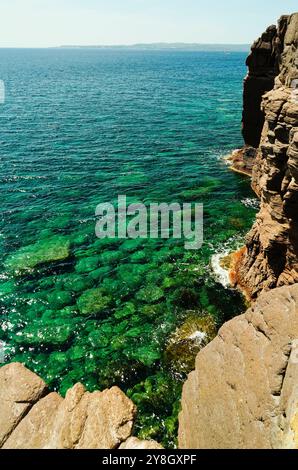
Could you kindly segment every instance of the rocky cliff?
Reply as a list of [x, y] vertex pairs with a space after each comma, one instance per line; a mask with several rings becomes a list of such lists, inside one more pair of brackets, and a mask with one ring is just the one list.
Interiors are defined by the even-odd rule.
[[234, 264], [230, 279], [255, 301], [245, 314], [235, 318], [223, 326], [214, 340], [197, 355], [195, 370], [189, 376], [183, 388], [182, 399], [182, 409], [179, 419], [179, 448], [298, 448], [298, 248], [298, 89], [298, 13], [287, 17], [282, 17], [277, 28], [271, 26], [254, 45], [248, 59], [249, 73], [244, 83], [243, 131], [246, 147], [234, 155], [237, 170], [252, 175], [252, 185], [261, 202], [257, 219], [247, 238], [246, 246], [234, 255]]
[[243, 117], [242, 122], [243, 128], [242, 133], [246, 145], [256, 148], [259, 146], [264, 122], [264, 113], [261, 107], [261, 103], [264, 93], [273, 89], [275, 77], [279, 74], [280, 59], [280, 55], [283, 49], [285, 32], [288, 17], [284, 16], [279, 20], [278, 27], [274, 25], [269, 27], [256, 42], [252, 45], [250, 54], [247, 59], [246, 64], [248, 67], [248, 73], [244, 80], [243, 95]]
[[182, 409], [179, 420], [179, 448], [236, 448], [298, 448], [298, 284], [288, 287], [283, 287], [261, 295], [253, 307], [244, 314], [231, 320], [222, 327], [217, 337], [197, 355], [195, 370], [189, 376], [183, 388], [182, 401]]
[[[247, 238], [246, 248], [237, 254], [233, 271], [233, 281], [247, 293], [248, 297], [254, 299], [262, 292], [273, 288], [298, 282], [298, 13], [287, 17], [282, 17], [277, 30], [272, 27], [265, 33], [267, 41], [257, 43], [248, 61], [251, 69], [254, 62], [254, 69], [259, 70], [261, 65], [254, 57], [261, 43], [261, 51], [257, 57], [263, 56], [266, 46], [272, 57], [272, 61], [267, 57], [264, 67], [269, 79], [278, 68], [279, 73], [275, 80], [274, 88], [262, 97], [262, 105], [265, 121], [252, 172], [252, 186], [261, 200], [261, 207], [255, 223]], [[244, 125], [246, 135], [251, 135], [250, 126]], [[252, 111], [246, 106], [244, 98], [244, 115]], [[253, 78], [250, 87], [256, 84], [257, 78]], [[260, 131], [256, 129], [255, 139]], [[251, 100], [258, 106], [258, 102]]]
[[117, 386], [102, 392], [97, 391], [92, 393], [87, 392], [82, 384], [77, 384], [67, 392], [65, 399], [55, 392], [49, 393], [43, 380], [19, 363], [11, 363], [0, 368], [0, 447], [4, 449], [118, 449], [157, 449], [163, 448], [154, 441], [143, 441], [131, 436], [136, 412], [136, 407]]

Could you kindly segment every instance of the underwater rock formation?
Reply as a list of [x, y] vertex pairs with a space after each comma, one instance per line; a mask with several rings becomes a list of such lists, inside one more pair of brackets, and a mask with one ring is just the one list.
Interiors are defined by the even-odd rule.
[[212, 315], [204, 314], [199, 314], [191, 313], [185, 320], [182, 325], [177, 328], [170, 337], [167, 344], [165, 352], [165, 359], [166, 363], [174, 373], [188, 373], [194, 368], [195, 358], [199, 351], [211, 341], [216, 335], [217, 330], [216, 323]]
[[12, 363], [1, 367], [0, 372], [0, 413], [1, 417], [0, 432], [0, 446], [4, 449], [116, 449], [122, 444], [122, 448], [162, 448], [154, 441], [141, 441], [131, 437], [136, 411], [136, 407], [117, 386], [102, 392], [97, 391], [92, 393], [87, 392], [82, 384], [78, 383], [67, 392], [64, 400], [57, 392], [49, 393], [45, 383], [35, 374], [31, 372], [19, 363]]
[[291, 286], [285, 286], [261, 295], [254, 305], [243, 315], [236, 317], [224, 325], [220, 330], [217, 337], [197, 354], [195, 371], [191, 372], [183, 388], [182, 399], [182, 409], [179, 419], [179, 447], [184, 449], [191, 448], [239, 448], [298, 448], [298, 284]]
[[70, 243], [65, 236], [62, 236], [57, 235], [47, 240], [41, 240], [31, 245], [21, 248], [15, 253], [9, 256], [5, 263], [6, 270], [11, 273], [17, 276], [27, 273], [32, 273], [38, 266], [59, 261], [66, 260], [70, 255]]
[[235, 284], [245, 291], [248, 297], [254, 299], [262, 292], [273, 288], [298, 282], [298, 12], [287, 18], [283, 16], [279, 24], [278, 37], [283, 39], [278, 42], [279, 53], [279, 74], [275, 81], [275, 85], [273, 90], [264, 95], [262, 105], [265, 115], [265, 122], [262, 133], [261, 142], [257, 152], [256, 161], [253, 168], [252, 185], [261, 202], [260, 210], [256, 222], [247, 237], [246, 250], [242, 250], [241, 257], [237, 255], [233, 271]]

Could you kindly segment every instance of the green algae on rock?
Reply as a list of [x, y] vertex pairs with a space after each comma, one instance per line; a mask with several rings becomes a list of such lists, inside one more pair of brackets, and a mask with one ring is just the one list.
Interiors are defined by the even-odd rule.
[[127, 394], [138, 407], [138, 413], [135, 428], [135, 432], [138, 437], [142, 439], [151, 439], [158, 438], [167, 447], [175, 447], [176, 443], [178, 428], [178, 414], [180, 410], [180, 402], [179, 398], [181, 393], [182, 383], [173, 378], [169, 378], [168, 374], [163, 371], [158, 371], [155, 376], [150, 376], [133, 387], [127, 390]]
[[195, 359], [198, 352], [216, 336], [217, 332], [217, 326], [214, 320], [214, 317], [208, 314], [196, 314], [192, 313], [186, 319], [182, 325], [176, 329], [169, 339], [165, 351], [165, 359], [167, 363], [169, 363], [172, 370], [175, 374], [188, 373], [194, 368]]
[[66, 346], [71, 337], [75, 334], [75, 325], [73, 321], [66, 323], [61, 319], [57, 320], [52, 320], [48, 322], [42, 321], [35, 321], [35, 323], [31, 325], [26, 327], [21, 331], [20, 331], [13, 336], [15, 342], [25, 345], [36, 346], [42, 345], [59, 346]]
[[148, 284], [147, 286], [143, 288], [136, 294], [136, 298], [141, 301], [148, 303], [154, 303], [160, 300], [164, 295], [164, 293], [162, 289], [157, 286], [152, 284]]
[[50, 307], [55, 310], [55, 309], [58, 310], [70, 305], [73, 303], [73, 299], [70, 293], [65, 291], [59, 291], [55, 290], [48, 295], [48, 302]]
[[76, 265], [75, 268], [76, 272], [80, 274], [85, 273], [91, 272], [97, 269], [100, 265], [100, 257], [98, 256], [94, 256], [92, 257], [85, 257], [79, 260]]
[[55, 236], [49, 239], [43, 239], [32, 245], [26, 246], [21, 248], [16, 252], [9, 256], [5, 262], [6, 269], [16, 275], [21, 275], [27, 272], [33, 271], [37, 266], [67, 259], [70, 255], [70, 242], [65, 236]]
[[86, 291], [81, 295], [77, 301], [77, 303], [79, 310], [82, 315], [100, 314], [104, 312], [110, 304], [113, 299], [109, 296], [105, 295], [104, 291], [100, 288], [96, 288], [94, 289], [90, 289]]
[[[81, 67], [80, 51], [73, 52], [74, 61], [53, 51], [42, 58], [45, 73], [54, 86], [59, 76], [61, 86], [43, 87], [44, 75], [35, 73], [41, 58], [37, 51], [12, 52], [16, 61], [8, 60], [0, 50], [2, 72], [11, 79], [16, 92], [7, 102], [5, 111], [12, 119], [3, 119], [2, 131], [6, 144], [2, 149], [3, 164], [0, 170], [2, 181], [9, 179], [12, 172], [11, 163], [14, 158], [13, 178], [3, 186], [3, 215], [1, 219], [0, 250], [1, 260], [14, 258], [21, 246], [24, 251], [38, 239], [46, 245], [61, 237], [69, 242], [72, 252], [63, 260], [50, 260], [22, 272], [23, 276], [13, 280], [6, 275], [16, 271], [5, 266], [1, 273], [0, 309], [4, 319], [0, 337], [7, 345], [7, 361], [18, 360], [33, 368], [47, 382], [49, 389], [64, 392], [80, 380], [90, 391], [117, 385], [138, 395], [139, 419], [135, 432], [154, 437], [160, 435], [159, 441], [171, 446], [176, 435], [176, 407], [184, 375], [177, 376], [166, 361], [164, 352], [173, 331], [183, 323], [189, 310], [210, 312], [218, 324], [243, 310], [239, 300], [210, 278], [208, 264], [211, 255], [221, 249], [231, 235], [245, 233], [256, 213], [238, 201], [252, 196], [248, 183], [227, 170], [218, 157], [237, 145], [244, 59], [236, 55], [195, 57], [179, 55], [179, 68], [172, 52], [154, 55], [150, 60], [138, 54], [136, 58], [144, 73], [138, 75], [132, 61], [120, 53], [113, 65], [106, 54], [84, 54], [85, 67]], [[117, 203], [118, 187], [125, 188], [128, 203], [179, 202], [204, 202], [205, 245], [196, 253], [186, 252], [180, 240], [96, 239], [94, 209], [101, 202]], [[20, 131], [12, 137], [11, 124], [15, 118], [15, 99], [21, 96], [29, 119], [20, 120]], [[25, 96], [32, 83], [41, 87], [43, 94], [36, 93], [28, 103]], [[217, 110], [223, 93], [227, 99], [227, 112]], [[78, 87], [72, 87], [73, 66], [82, 80], [77, 81]], [[216, 110], [216, 119], [206, 120], [206, 111]], [[131, 84], [142, 99], [135, 101], [132, 97]], [[164, 95], [162, 100], [152, 100], [156, 90]], [[182, 81], [188, 89], [180, 101]], [[23, 68], [24, 54], [32, 66]], [[103, 289], [98, 299], [93, 289]], [[160, 71], [152, 81], [152, 69]], [[32, 169], [32, 177], [27, 178], [29, 164]], [[94, 135], [94, 122], [101, 132]], [[239, 102], [238, 117], [235, 113], [237, 98]], [[191, 78], [185, 82], [185, 69]], [[82, 120], [82, 109], [89, 118]], [[174, 92], [169, 100], [169, 85]], [[147, 177], [141, 183], [140, 172]], [[128, 108], [132, 119], [126, 120]], [[47, 111], [36, 115], [36, 109]], [[86, 93], [85, 84], [93, 93]], [[98, 80], [99, 66], [102, 80]], [[61, 67], [67, 72], [61, 75]]]

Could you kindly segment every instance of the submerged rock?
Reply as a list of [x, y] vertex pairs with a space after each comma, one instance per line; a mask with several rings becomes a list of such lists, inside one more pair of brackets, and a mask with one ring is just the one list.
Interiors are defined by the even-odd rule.
[[94, 256], [92, 257], [85, 257], [79, 260], [76, 265], [75, 268], [76, 272], [80, 274], [84, 273], [88, 273], [93, 271], [97, 269], [99, 267], [100, 263], [100, 257], [98, 256]]
[[157, 286], [152, 284], [151, 286], [150, 284], [140, 290], [136, 295], [136, 298], [141, 301], [148, 303], [154, 303], [158, 301], [163, 298], [164, 294], [163, 290]]
[[60, 236], [55, 236], [49, 239], [43, 239], [32, 245], [21, 248], [16, 252], [8, 257], [5, 263], [6, 269], [16, 275], [21, 275], [27, 272], [30, 272], [40, 265], [46, 264], [67, 259], [70, 255], [70, 242], [66, 237]]
[[51, 319], [47, 321], [43, 319], [41, 320], [37, 320], [32, 324], [27, 326], [22, 330], [18, 331], [13, 337], [15, 342], [22, 345], [41, 346], [39, 345], [60, 346], [65, 346], [74, 334], [75, 323], [72, 321], [65, 322], [62, 315], [60, 319]]
[[77, 303], [80, 313], [84, 315], [98, 314], [102, 313], [107, 309], [113, 299], [109, 296], [105, 295], [101, 288], [96, 288], [88, 290], [81, 295], [78, 300]]
[[216, 336], [217, 330], [214, 318], [210, 315], [191, 314], [184, 322], [181, 326], [176, 329], [170, 338], [167, 345], [165, 353], [165, 359], [170, 365], [174, 373], [187, 373], [193, 370], [196, 354]]

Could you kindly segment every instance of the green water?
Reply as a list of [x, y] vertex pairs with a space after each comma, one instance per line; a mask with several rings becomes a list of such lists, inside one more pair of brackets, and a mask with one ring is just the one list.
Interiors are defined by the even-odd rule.
[[[79, 380], [90, 390], [118, 385], [135, 401], [139, 410], [135, 435], [156, 439], [168, 446], [175, 446], [181, 386], [194, 362], [194, 351], [182, 349], [186, 361], [173, 357], [181, 354], [181, 348], [168, 353], [169, 342], [176, 328], [193, 318], [210, 318], [216, 327], [243, 310], [243, 301], [239, 295], [219, 284], [209, 266], [212, 255], [243, 243], [243, 236], [251, 225], [255, 212], [245, 201], [252, 196], [248, 180], [230, 172], [221, 157], [242, 144], [240, 132], [242, 81], [245, 70], [243, 53], [137, 52], [50, 50], [0, 50], [0, 77], [6, 84], [6, 103], [0, 106], [1, 217], [0, 228], [0, 286], [1, 338], [5, 343], [6, 361], [20, 361], [42, 376], [51, 389], [63, 393]], [[204, 204], [204, 246], [198, 251], [185, 251], [183, 240], [166, 239], [144, 240], [97, 239], [95, 235], [95, 207], [102, 202], [116, 202], [119, 194], [125, 194], [129, 202], [160, 202], [196, 202]]]

